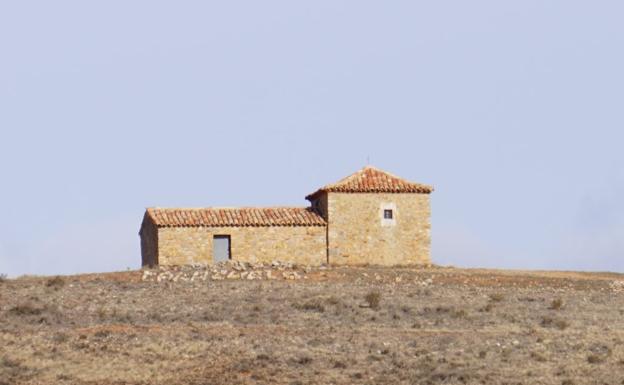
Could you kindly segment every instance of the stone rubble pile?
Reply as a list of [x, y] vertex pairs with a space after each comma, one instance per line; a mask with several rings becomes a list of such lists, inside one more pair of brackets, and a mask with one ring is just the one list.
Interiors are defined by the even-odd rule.
[[326, 270], [327, 266], [314, 267], [298, 265], [293, 263], [288, 262], [274, 261], [270, 263], [231, 261], [226, 261], [211, 265], [160, 266], [151, 270], [143, 270], [142, 281], [159, 282], [188, 282], [214, 280], [266, 280], [279, 279], [292, 280], [307, 279], [307, 274], [315, 270]]
[[610, 284], [612, 291], [619, 293], [624, 293], [624, 281], [612, 281]]
[[424, 280], [420, 281], [416, 280], [414, 283], [418, 285], [423, 287], [427, 287], [433, 285], [433, 280], [432, 278], [428, 278]]

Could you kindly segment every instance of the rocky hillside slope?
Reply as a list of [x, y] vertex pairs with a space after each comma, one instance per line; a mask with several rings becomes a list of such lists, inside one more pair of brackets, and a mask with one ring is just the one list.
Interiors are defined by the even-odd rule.
[[624, 275], [604, 273], [536, 272], [446, 268], [339, 268], [294, 266], [277, 262], [269, 265], [226, 264], [212, 267], [188, 267], [117, 273], [54, 277], [26, 277], [0, 280], [0, 384], [395, 384], [624, 384]]

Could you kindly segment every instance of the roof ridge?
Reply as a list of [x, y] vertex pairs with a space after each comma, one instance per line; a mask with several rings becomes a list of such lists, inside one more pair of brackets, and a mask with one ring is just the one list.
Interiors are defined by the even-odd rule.
[[409, 181], [396, 175], [370, 165], [368, 165], [348, 176], [343, 178], [336, 182], [324, 186], [305, 198], [309, 200], [321, 192], [350, 192], [401, 193], [430, 193], [434, 190], [432, 186]]
[[227, 210], [250, 209], [306, 209], [310, 206], [216, 206], [194, 207], [169, 207], [153, 206], [151, 207], [146, 207], [147, 210], [203, 210], [216, 209]]
[[158, 227], [225, 227], [248, 226], [326, 226], [326, 222], [319, 212], [310, 207], [236, 207], [233, 208], [148, 208], [145, 213], [154, 223]]

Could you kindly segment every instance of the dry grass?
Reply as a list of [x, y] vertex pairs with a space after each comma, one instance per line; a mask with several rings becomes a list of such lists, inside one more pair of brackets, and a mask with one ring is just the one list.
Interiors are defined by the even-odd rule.
[[541, 326], [548, 328], [549, 327], [554, 327], [560, 330], [564, 330], [570, 326], [569, 322], [563, 319], [559, 319], [553, 318], [549, 316], [544, 316], [541, 322]]
[[[609, 291], [609, 283], [621, 276], [592, 274], [522, 273], [451, 269], [387, 269], [368, 267], [332, 269], [303, 281], [223, 281], [163, 283], [141, 282], [134, 273], [67, 277], [8, 279], [0, 285], [0, 385], [15, 384], [128, 384], [353, 384], [567, 384], [596, 383], [618, 385], [624, 381], [624, 294]], [[434, 284], [421, 284], [431, 277]]]
[[314, 311], [319, 312], [321, 313], [325, 311], [325, 307], [323, 302], [320, 298], [316, 298], [303, 302], [305, 303], [296, 303], [293, 305], [296, 309], [308, 311]]

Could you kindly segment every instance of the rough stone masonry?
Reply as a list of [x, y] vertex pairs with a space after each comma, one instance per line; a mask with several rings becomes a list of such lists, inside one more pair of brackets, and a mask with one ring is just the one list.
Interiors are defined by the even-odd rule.
[[142, 264], [146, 266], [163, 265], [211, 264], [229, 260], [253, 263], [268, 263], [282, 261], [314, 266], [323, 264], [346, 265], [399, 265], [430, 264], [430, 194], [434, 189], [430, 186], [411, 182], [370, 166], [368, 166], [335, 183], [322, 187], [305, 198], [311, 203], [309, 207], [237, 208], [147, 208], [139, 233], [141, 240]]

